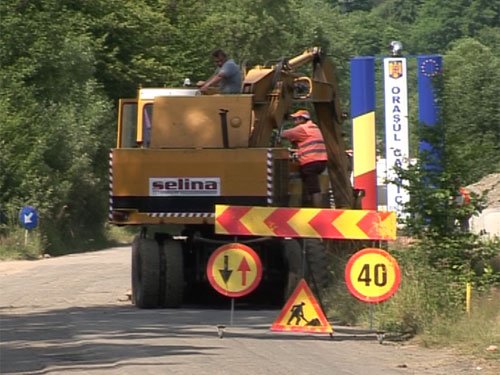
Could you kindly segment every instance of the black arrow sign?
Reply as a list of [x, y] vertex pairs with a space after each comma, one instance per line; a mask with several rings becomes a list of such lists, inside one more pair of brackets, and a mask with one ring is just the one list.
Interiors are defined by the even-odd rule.
[[228, 269], [228, 255], [224, 255], [224, 269], [221, 269], [219, 270], [224, 281], [226, 284], [233, 271]]

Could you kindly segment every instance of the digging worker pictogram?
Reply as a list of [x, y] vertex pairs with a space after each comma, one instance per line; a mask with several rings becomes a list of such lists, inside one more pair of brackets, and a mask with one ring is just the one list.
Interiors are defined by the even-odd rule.
[[[332, 333], [333, 331], [318, 303], [304, 279], [302, 279], [288, 300], [271, 328], [272, 331], [293, 332]], [[308, 319], [305, 318], [305, 312], [307, 315]]]
[[306, 322], [308, 322], [304, 315], [303, 308], [304, 304], [306, 303], [302, 302], [299, 304], [293, 305], [290, 311], [291, 311], [291, 315], [288, 321], [287, 320], [287, 325], [290, 325], [292, 320], [295, 318], [296, 320], [295, 325], [299, 325], [300, 321], [303, 320]]

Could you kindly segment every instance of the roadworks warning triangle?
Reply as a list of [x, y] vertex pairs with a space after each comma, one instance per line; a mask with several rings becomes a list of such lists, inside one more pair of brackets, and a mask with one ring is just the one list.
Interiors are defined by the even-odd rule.
[[302, 279], [290, 297], [271, 328], [271, 331], [294, 332], [323, 333], [333, 333], [333, 330], [318, 303], [304, 279]]

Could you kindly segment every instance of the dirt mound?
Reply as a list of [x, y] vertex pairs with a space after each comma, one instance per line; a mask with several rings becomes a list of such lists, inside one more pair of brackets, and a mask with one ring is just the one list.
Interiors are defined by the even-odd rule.
[[500, 173], [494, 173], [484, 177], [479, 181], [475, 183], [468, 186], [467, 187], [468, 190], [475, 193], [480, 195], [484, 192], [486, 192], [486, 208], [500, 207]]

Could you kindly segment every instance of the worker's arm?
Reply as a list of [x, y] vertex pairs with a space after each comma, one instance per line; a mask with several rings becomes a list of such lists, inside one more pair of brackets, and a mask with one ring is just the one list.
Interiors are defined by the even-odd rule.
[[286, 139], [290, 141], [291, 142], [299, 142], [304, 140], [307, 138], [307, 134], [300, 125], [290, 129], [285, 130], [281, 133], [281, 137]]
[[210, 87], [216, 84], [225, 77], [224, 73], [223, 72], [219, 72], [219, 73], [214, 75], [211, 77], [206, 81], [200, 81], [196, 84], [202, 92], [207, 90]]

